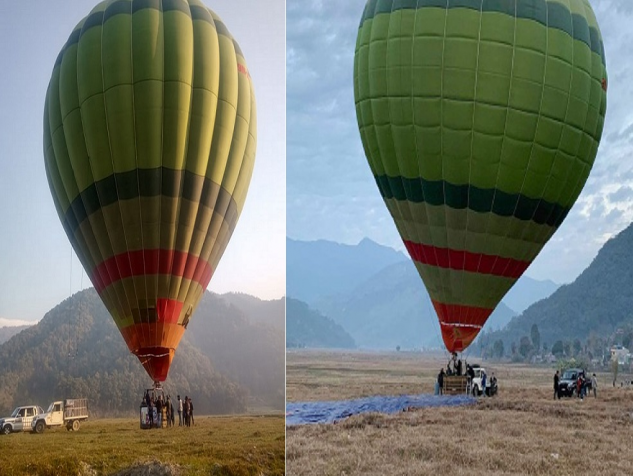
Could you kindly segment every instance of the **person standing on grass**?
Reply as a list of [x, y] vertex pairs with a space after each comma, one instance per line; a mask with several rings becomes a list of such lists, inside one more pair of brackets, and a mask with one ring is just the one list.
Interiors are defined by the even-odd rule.
[[594, 395], [594, 398], [597, 398], [597, 386], [598, 386], [596, 374], [594, 372], [591, 379], [591, 383]]
[[171, 405], [170, 396], [168, 395], [165, 403], [166, 413], [166, 419], [167, 427], [171, 427]]
[[583, 386], [582, 373], [579, 373], [577, 379], [577, 394], [578, 398], [583, 399], [583, 395], [582, 390], [583, 392]]
[[560, 398], [559, 395], [559, 379], [560, 379], [559, 375], [559, 371], [557, 370], [554, 376], [554, 399]]
[[182, 426], [183, 424], [183, 418], [182, 420], [183, 412], [183, 402], [180, 397], [180, 395], [177, 396], [178, 404], [178, 408], [179, 422], [179, 426]]
[[157, 428], [161, 428], [162, 426], [162, 410], [163, 406], [162, 395], [159, 395], [159, 396], [156, 401], [157, 419]]
[[486, 384], [487, 376], [484, 370], [481, 372], [482, 390], [482, 396], [486, 397]]
[[444, 373], [444, 369], [442, 368], [439, 373], [437, 378], [439, 389], [439, 395], [443, 395], [443, 391]]

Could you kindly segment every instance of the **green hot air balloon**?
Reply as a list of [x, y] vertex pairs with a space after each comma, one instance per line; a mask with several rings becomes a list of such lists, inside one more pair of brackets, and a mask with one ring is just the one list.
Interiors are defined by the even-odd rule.
[[380, 191], [407, 248], [427, 288], [440, 321], [443, 339], [449, 351], [462, 351], [472, 342], [492, 311], [541, 250], [565, 218], [583, 188], [595, 159], [605, 119], [607, 84], [603, 43], [596, 19], [587, 0], [369, 0], [366, 5], [358, 32], [354, 68], [356, 112], [365, 153]]
[[251, 79], [241, 50], [220, 19], [199, 0], [110, 0], [101, 2], [74, 29], [55, 62], [46, 97], [44, 117], [44, 153], [47, 176], [54, 202], [69, 240], [132, 353], [136, 355], [154, 381], [164, 381], [179, 342], [231, 236], [242, 209], [253, 169], [256, 145], [256, 109]]

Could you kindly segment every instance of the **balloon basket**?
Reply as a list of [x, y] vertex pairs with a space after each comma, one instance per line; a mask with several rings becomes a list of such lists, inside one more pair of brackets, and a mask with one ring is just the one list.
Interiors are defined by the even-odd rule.
[[468, 386], [468, 377], [464, 375], [462, 376], [444, 376], [443, 381], [443, 395], [460, 395], [467, 394]]
[[[140, 425], [140, 429], [145, 430], [155, 428], [167, 428], [167, 408], [163, 405], [159, 413], [154, 403], [158, 400], [159, 396], [166, 402], [164, 395], [164, 390], [159, 382], [155, 382], [153, 388], [147, 390], [139, 409]], [[148, 405], [148, 400], [145, 398], [151, 398], [151, 405]]]
[[140, 429], [144, 430], [147, 429], [151, 429], [153, 426], [153, 415], [152, 408], [148, 407], [145, 405], [141, 405], [140, 410]]

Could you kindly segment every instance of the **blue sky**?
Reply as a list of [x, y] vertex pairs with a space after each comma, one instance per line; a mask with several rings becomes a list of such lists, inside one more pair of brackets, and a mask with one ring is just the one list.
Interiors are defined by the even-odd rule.
[[[54, 62], [72, 29], [97, 4], [97, 0], [66, 0], [62, 2], [38, 0], [29, 2], [0, 2], [0, 94], [0, 326], [7, 323], [7, 319], [33, 321], [41, 318], [46, 312], [71, 294], [91, 285], [74, 255], [56, 214], [45, 175], [42, 148], [42, 129], [44, 97]], [[251, 0], [209, 1], [204, 2], [220, 16], [238, 42], [246, 58], [255, 88], [258, 112], [258, 143], [255, 169], [243, 213], [227, 249], [209, 286], [215, 292], [241, 291], [266, 299], [279, 298], [285, 294], [285, 149], [285, 0], [257, 2]]]
[[[365, 0], [348, 0], [344, 2], [333, 0], [292, 0], [287, 4], [287, 182], [287, 233], [291, 238], [304, 240], [327, 239], [350, 244], [358, 243], [364, 236], [397, 249], [403, 249], [399, 236], [379, 194], [365, 159], [356, 123], [352, 80], [355, 39]], [[602, 31], [605, 46], [609, 79], [607, 120], [599, 152], [589, 180], [569, 216], [525, 274], [537, 279], [551, 279], [559, 283], [571, 282], [588, 266], [604, 242], [633, 222], [633, 104], [631, 45], [633, 41], [633, 2], [629, 0], [591, 0]]]

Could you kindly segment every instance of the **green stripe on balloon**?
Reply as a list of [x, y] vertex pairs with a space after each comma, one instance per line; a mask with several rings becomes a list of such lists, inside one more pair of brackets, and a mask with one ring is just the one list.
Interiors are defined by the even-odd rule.
[[427, 181], [423, 179], [411, 179], [399, 177], [378, 176], [375, 180], [384, 199], [407, 200], [416, 203], [424, 202], [433, 205], [445, 205], [452, 208], [461, 209], [469, 209], [480, 213], [491, 212], [502, 217], [514, 217], [521, 220], [528, 220], [537, 223], [557, 227], [563, 222], [570, 209], [556, 204], [518, 194], [509, 194], [497, 189], [480, 189], [472, 185], [456, 185], [443, 181]]
[[494, 309], [517, 279], [505, 277], [438, 267], [413, 261], [424, 283], [431, 298], [436, 301], [450, 304], [471, 306]]
[[[391, 213], [399, 233], [404, 241], [450, 249], [497, 256], [525, 261], [533, 261], [549, 238], [555, 233], [555, 228], [531, 223], [527, 224], [512, 217], [501, 217], [488, 213], [479, 213], [466, 210], [451, 209], [444, 206], [431, 206], [424, 204], [414, 204], [410, 202], [402, 202], [388, 201], [387, 206]], [[428, 211], [421, 214], [412, 215], [409, 211], [410, 207], [428, 208]], [[468, 222], [468, 229], [462, 226], [454, 226], [454, 224], [462, 224]]]
[[204, 177], [197, 176], [187, 171], [179, 171], [166, 168], [145, 170], [140, 169], [113, 175], [91, 185], [73, 200], [70, 209], [66, 211], [65, 220], [69, 225], [72, 232], [86, 219], [101, 208], [121, 200], [128, 200], [133, 198], [163, 196], [173, 198], [178, 197], [197, 202], [201, 205], [212, 209], [216, 208], [232, 224], [236, 223], [238, 214], [237, 205], [231, 194], [221, 187]]
[[604, 48], [600, 33], [597, 28], [590, 26], [586, 18], [578, 14], [573, 13], [564, 5], [555, 1], [540, 0], [526, 1], [519, 1], [515, 4], [510, 0], [370, 0], [367, 4], [360, 24], [361, 28], [365, 22], [371, 20], [378, 15], [389, 14], [403, 10], [421, 10], [425, 8], [439, 8], [443, 9], [466, 8], [486, 13], [495, 12], [522, 19], [533, 20], [545, 26], [563, 31], [573, 38], [583, 42], [589, 46], [593, 52], [599, 55], [605, 65]]

